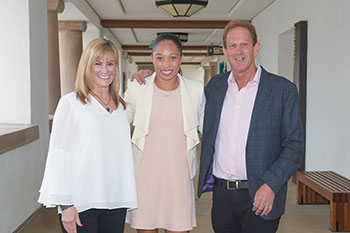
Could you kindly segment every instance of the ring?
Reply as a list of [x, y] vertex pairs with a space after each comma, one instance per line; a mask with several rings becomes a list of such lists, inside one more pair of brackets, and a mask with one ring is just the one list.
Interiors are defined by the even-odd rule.
[[269, 206], [265, 206], [264, 209], [269, 209], [270, 207]]
[[64, 227], [67, 227], [69, 225], [67, 224], [63, 224]]

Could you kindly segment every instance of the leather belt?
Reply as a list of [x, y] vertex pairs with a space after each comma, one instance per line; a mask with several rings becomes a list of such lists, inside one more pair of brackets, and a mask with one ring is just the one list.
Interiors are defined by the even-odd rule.
[[231, 181], [215, 177], [215, 185], [228, 190], [246, 189], [248, 188], [248, 182], [247, 180], [243, 180]]

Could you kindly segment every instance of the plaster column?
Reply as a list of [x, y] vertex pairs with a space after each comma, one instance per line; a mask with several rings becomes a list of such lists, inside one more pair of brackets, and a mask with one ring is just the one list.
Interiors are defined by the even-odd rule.
[[58, 30], [58, 19], [57, 14], [63, 12], [64, 8], [64, 4], [63, 0], [47, 0], [47, 18], [48, 40], [48, 79], [49, 101], [49, 120], [51, 115], [53, 115], [57, 106], [59, 100], [61, 96], [60, 77], [59, 51]]
[[209, 64], [211, 67], [211, 77], [210, 78], [219, 73], [218, 70], [218, 63], [216, 62], [210, 62]]
[[60, 56], [60, 61], [61, 83], [61, 94], [62, 96], [70, 92], [74, 91], [75, 87], [75, 81], [76, 73], [83, 47], [82, 33], [87, 29], [86, 22], [82, 21], [59, 21], [59, 34]]
[[211, 66], [205, 66], [203, 67], [204, 71], [204, 86], [206, 86], [209, 81], [212, 77], [211, 72]]

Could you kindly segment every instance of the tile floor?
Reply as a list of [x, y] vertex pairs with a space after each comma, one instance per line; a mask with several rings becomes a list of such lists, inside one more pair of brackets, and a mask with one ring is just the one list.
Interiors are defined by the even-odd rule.
[[[278, 233], [327, 233], [331, 232], [329, 229], [329, 205], [300, 205], [296, 204], [296, 185], [290, 182], [287, 200], [286, 212], [281, 219]], [[24, 227], [15, 233], [61, 233], [58, 223], [57, 213], [55, 209], [47, 209], [41, 208]], [[206, 193], [201, 198], [196, 200], [197, 223], [198, 227], [194, 228], [192, 232], [197, 233], [212, 233], [213, 231], [211, 227], [210, 213], [211, 203], [211, 193]], [[132, 229], [127, 225], [124, 233], [135, 233], [136, 231]]]

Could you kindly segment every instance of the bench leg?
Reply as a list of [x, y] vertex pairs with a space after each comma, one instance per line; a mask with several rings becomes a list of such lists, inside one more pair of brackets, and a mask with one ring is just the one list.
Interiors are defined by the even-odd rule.
[[350, 205], [349, 201], [350, 195], [348, 194], [338, 194], [334, 196], [333, 200], [330, 204], [330, 222], [331, 230], [334, 231], [342, 231], [340, 232], [346, 231], [350, 231]]
[[297, 185], [297, 203], [300, 204], [325, 204], [329, 203], [329, 201], [307, 186], [298, 180]]

